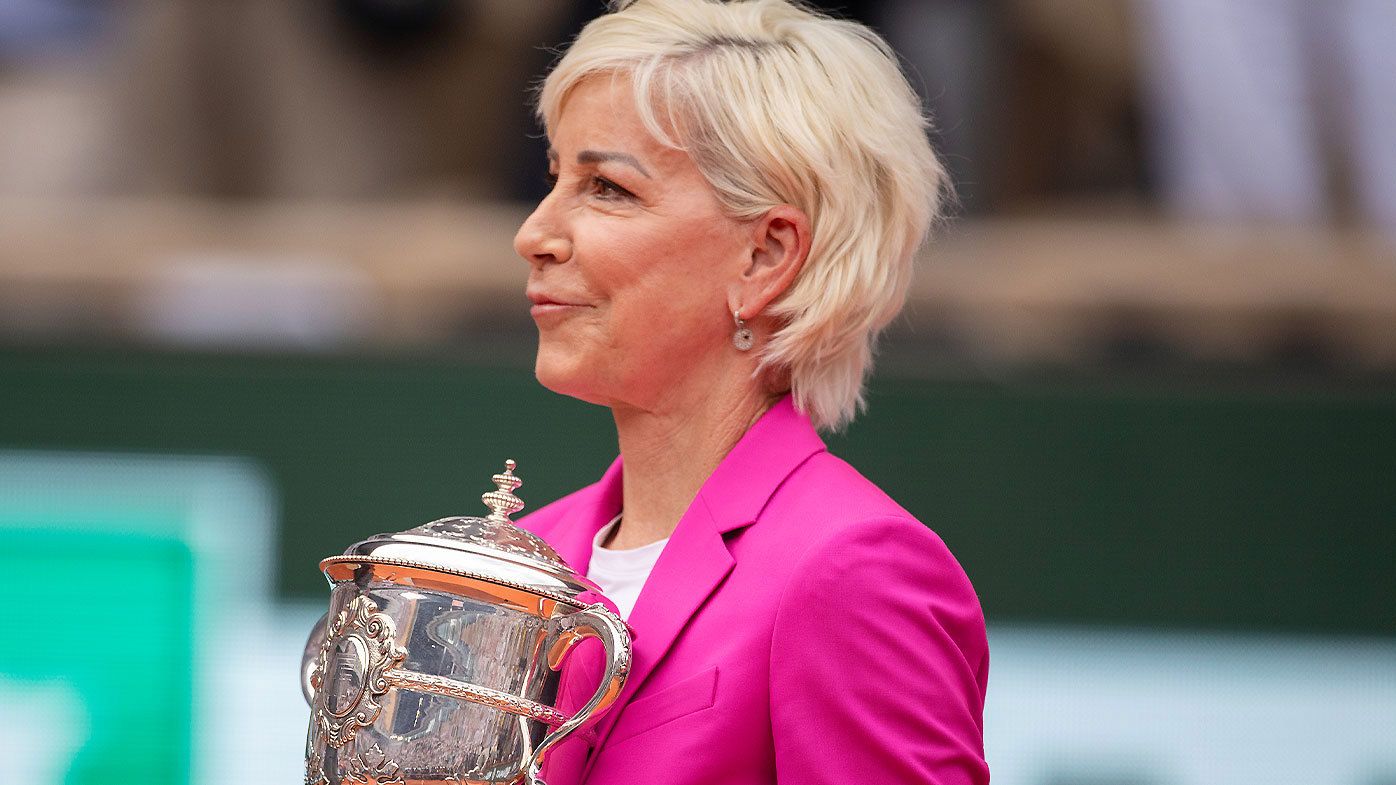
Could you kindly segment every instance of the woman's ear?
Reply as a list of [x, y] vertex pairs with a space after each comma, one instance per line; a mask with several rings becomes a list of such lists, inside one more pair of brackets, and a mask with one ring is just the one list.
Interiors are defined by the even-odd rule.
[[752, 249], [748, 263], [739, 280], [733, 284], [729, 305], [732, 310], [740, 307], [744, 318], [749, 319], [763, 312], [768, 305], [782, 295], [793, 283], [807, 259], [811, 244], [811, 231], [809, 219], [801, 209], [788, 205], [779, 205], [772, 208], [753, 223], [752, 230]]

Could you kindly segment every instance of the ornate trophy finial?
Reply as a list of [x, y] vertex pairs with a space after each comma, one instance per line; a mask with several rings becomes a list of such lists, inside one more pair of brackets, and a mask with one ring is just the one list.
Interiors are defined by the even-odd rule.
[[525, 503], [512, 492], [522, 485], [522, 480], [512, 473], [518, 464], [512, 459], [507, 459], [505, 463], [505, 473], [492, 475], [492, 480], [496, 486], [496, 490], [487, 492], [481, 496], [483, 502], [491, 511], [486, 520], [512, 524], [508, 516], [524, 509]]

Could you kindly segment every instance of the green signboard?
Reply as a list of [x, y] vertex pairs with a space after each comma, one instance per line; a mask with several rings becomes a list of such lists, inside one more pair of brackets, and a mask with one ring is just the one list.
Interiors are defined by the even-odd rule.
[[0, 730], [6, 761], [0, 781], [40, 785], [95, 785], [118, 782], [164, 785], [218, 782], [218, 774], [237, 770], [236, 757], [236, 703], [221, 687], [238, 648], [228, 644], [253, 628], [270, 599], [274, 497], [254, 464], [227, 458], [11, 451], [0, 453], [0, 551], [9, 570], [0, 634]]
[[189, 548], [180, 540], [142, 535], [68, 530], [40, 520], [41, 529], [0, 525], [0, 551], [19, 580], [9, 581], [0, 657], [0, 691], [31, 698], [6, 708], [7, 723], [27, 723], [34, 742], [11, 756], [24, 772], [67, 785], [106, 785], [117, 780], [148, 785], [180, 785], [189, 782], [191, 736], [193, 563]]

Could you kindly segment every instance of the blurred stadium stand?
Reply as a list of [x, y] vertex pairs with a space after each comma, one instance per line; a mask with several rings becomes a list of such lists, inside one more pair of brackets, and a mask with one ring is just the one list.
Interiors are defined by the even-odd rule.
[[[44, 202], [10, 197], [0, 203], [0, 325], [7, 340], [64, 340], [161, 344], [283, 345], [287, 348], [440, 348], [478, 331], [526, 334], [531, 329], [521, 295], [525, 266], [512, 252], [512, 235], [529, 208], [515, 203], [441, 201], [301, 202], [267, 200], [245, 203], [165, 199]], [[1396, 254], [1375, 231], [1286, 226], [1267, 229], [1181, 223], [1143, 216], [1101, 218], [1075, 209], [1026, 217], [989, 217], [958, 220], [923, 255], [906, 314], [895, 329], [895, 341], [930, 351], [919, 359], [995, 365], [1068, 365], [1157, 360], [1172, 363], [1219, 363], [1357, 374], [1392, 374], [1396, 364]], [[177, 313], [197, 307], [198, 313], [182, 320]]]

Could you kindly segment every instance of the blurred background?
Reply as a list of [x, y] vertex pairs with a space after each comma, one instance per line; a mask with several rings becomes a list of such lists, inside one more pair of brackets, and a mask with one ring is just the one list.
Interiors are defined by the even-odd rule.
[[[867, 414], [829, 444], [941, 534], [974, 580], [987, 614], [993, 655], [985, 736], [995, 783], [1014, 785], [1396, 785], [1396, 99], [1396, 2], [1373, 0], [866, 0], [825, 6], [870, 23], [890, 38], [925, 95], [960, 198], [953, 221], [925, 251], [909, 306], [884, 343]], [[596, 479], [615, 453], [608, 413], [543, 391], [530, 374], [535, 340], [511, 235], [543, 188], [544, 149], [526, 91], [600, 3], [544, 0], [0, 0], [0, 551], [13, 571], [0, 638], [0, 781], [42, 785], [135, 781], [156, 785], [299, 781], [306, 719], [297, 676], [303, 637], [328, 602], [317, 561], [370, 534], [480, 510], [477, 499], [505, 457], [517, 458], [531, 508]]]

